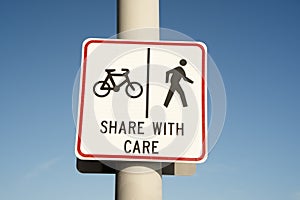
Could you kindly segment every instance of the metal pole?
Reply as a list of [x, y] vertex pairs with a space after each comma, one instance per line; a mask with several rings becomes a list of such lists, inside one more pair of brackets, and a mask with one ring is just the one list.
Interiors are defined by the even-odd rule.
[[[116, 189], [115, 199], [118, 200], [162, 200], [162, 176], [161, 163], [133, 162], [121, 162], [117, 165], [122, 169], [116, 173]], [[159, 40], [159, 0], [118, 0], [117, 4], [118, 6], [118, 23], [117, 27], [119, 39], [151, 40]], [[154, 28], [158, 31], [145, 31], [141, 30], [137, 31], [129, 31], [136, 29], [141, 29], [144, 28]]]
[[[117, 30], [120, 39], [150, 40], [159, 40], [159, 0], [117, 0], [118, 13], [117, 14]], [[142, 31], [142, 35], [140, 31], [136, 31], [126, 32], [126, 31], [138, 29], [143, 29], [146, 28], [153, 28], [153, 30], [157, 29], [157, 31]]]

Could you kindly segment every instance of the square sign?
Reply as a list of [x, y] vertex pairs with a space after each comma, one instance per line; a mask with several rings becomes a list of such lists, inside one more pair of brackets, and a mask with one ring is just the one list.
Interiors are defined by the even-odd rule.
[[207, 90], [206, 81], [207, 47], [201, 42], [141, 41], [135, 41], [111, 39], [88, 39], [83, 43], [82, 52], [82, 60], [77, 127], [77, 134], [75, 151], [78, 158], [82, 160], [150, 161], [157, 162], [204, 162], [207, 157]]

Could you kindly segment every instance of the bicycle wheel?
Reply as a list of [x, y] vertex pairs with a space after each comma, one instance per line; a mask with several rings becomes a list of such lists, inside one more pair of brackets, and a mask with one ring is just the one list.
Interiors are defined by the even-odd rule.
[[96, 96], [99, 97], [103, 97], [107, 96], [110, 92], [110, 89], [111, 91], [109, 84], [107, 82], [101, 81], [99, 81], [95, 83], [93, 87], [93, 91]]
[[143, 92], [143, 88], [141, 84], [137, 82], [132, 82], [127, 85], [125, 90], [127, 95], [132, 98], [139, 98], [137, 97], [141, 96], [142, 92]]

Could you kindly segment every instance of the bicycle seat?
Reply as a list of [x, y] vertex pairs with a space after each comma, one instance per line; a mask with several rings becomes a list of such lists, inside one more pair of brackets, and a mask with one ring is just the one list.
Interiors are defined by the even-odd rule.
[[105, 69], [105, 71], [109, 73], [110, 72], [112, 72], [116, 70], [117, 69]]

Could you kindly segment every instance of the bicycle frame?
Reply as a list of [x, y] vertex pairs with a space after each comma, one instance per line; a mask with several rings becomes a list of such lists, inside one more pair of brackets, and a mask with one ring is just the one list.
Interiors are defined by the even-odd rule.
[[[129, 83], [130, 85], [130, 81], [128, 76], [128, 72], [127, 71], [123, 73], [115, 73], [107, 72], [107, 75], [101, 87], [101, 90], [111, 90], [111, 89], [115, 90], [115, 89], [117, 90], [123, 85], [126, 83]], [[115, 75], [115, 77], [120, 76], [118, 77], [123, 76], [125, 77], [125, 80], [123, 81], [118, 85], [117, 86], [113, 78]], [[108, 83], [109, 79], [110, 81], [111, 82], [113, 87], [110, 86], [110, 84], [106, 84], [108, 85], [107, 87], [105, 83]]]

